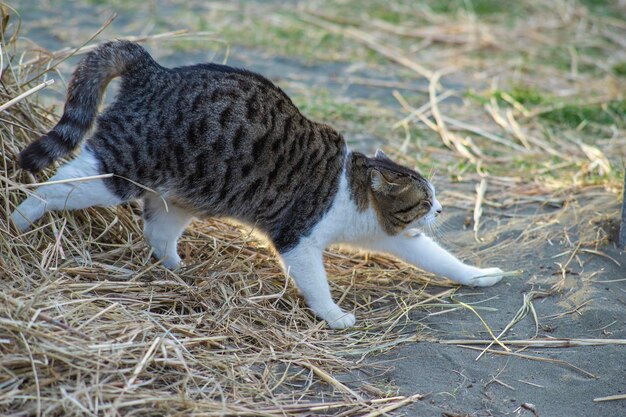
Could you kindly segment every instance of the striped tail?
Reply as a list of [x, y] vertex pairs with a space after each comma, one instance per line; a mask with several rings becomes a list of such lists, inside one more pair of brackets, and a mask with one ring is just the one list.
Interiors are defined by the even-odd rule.
[[62, 117], [53, 129], [32, 143], [19, 154], [19, 162], [21, 167], [32, 172], [37, 172], [51, 165], [54, 161], [69, 154], [82, 142], [85, 135], [91, 128], [95, 119], [106, 87], [113, 78], [144, 69], [159, 67], [144, 48], [135, 43], [128, 41], [121, 40], [104, 43], [91, 52], [80, 62], [73, 75], [68, 87], [67, 98]]

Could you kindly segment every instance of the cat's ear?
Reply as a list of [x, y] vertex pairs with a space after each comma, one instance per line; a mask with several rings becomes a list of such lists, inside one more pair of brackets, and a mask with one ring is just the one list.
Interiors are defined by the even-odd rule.
[[397, 189], [399, 185], [392, 182], [388, 181], [382, 173], [376, 169], [371, 170], [371, 187], [373, 191], [386, 194], [390, 193]]
[[384, 160], [392, 162], [392, 161], [381, 149], [377, 149], [376, 153], [375, 154], [375, 159], [382, 160]]

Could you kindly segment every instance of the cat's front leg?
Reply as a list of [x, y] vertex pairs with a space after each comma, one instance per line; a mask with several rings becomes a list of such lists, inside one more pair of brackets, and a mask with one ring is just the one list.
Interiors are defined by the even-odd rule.
[[442, 276], [464, 285], [485, 287], [493, 285], [502, 279], [502, 270], [498, 268], [479, 268], [465, 264], [436, 243], [431, 238], [421, 234], [414, 236], [408, 236], [402, 234], [395, 236], [387, 236], [381, 239], [367, 242], [363, 245], [368, 249], [391, 254], [419, 268]]
[[332, 299], [323, 263], [322, 249], [308, 245], [302, 241], [298, 246], [285, 253], [281, 253], [282, 262], [286, 272], [291, 276], [305, 299], [307, 304], [318, 317], [326, 321], [331, 328], [336, 329], [349, 328], [355, 324], [355, 316], [342, 310]]

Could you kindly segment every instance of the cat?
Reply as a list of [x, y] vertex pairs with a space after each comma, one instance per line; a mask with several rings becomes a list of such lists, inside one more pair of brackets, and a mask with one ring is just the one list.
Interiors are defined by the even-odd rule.
[[[286, 273], [293, 278], [310, 309], [333, 329], [349, 328], [355, 324], [355, 315], [343, 311], [332, 299], [323, 263], [323, 250], [332, 243], [342, 243], [372, 251], [388, 253], [422, 269], [435, 273], [467, 286], [491, 286], [503, 278], [500, 268], [483, 269], [464, 264], [426, 235], [409, 231], [434, 223], [443, 210], [432, 184], [416, 171], [396, 163], [379, 150], [374, 157], [349, 151], [342, 136], [329, 126], [307, 119], [280, 88], [261, 75], [242, 69], [210, 63], [169, 69], [158, 65], [143, 47], [129, 41], [117, 40], [100, 45], [79, 63], [69, 83], [64, 113], [56, 126], [21, 152], [18, 159], [22, 168], [36, 173], [83, 144], [79, 156], [60, 167], [48, 185], [42, 185], [15, 209], [11, 216], [18, 230], [25, 231], [47, 211], [116, 205], [135, 200], [143, 200], [144, 233], [154, 255], [166, 268], [178, 268], [182, 261], [177, 252], [177, 241], [193, 217], [227, 217], [249, 225], [266, 234], [279, 256]], [[114, 102], [98, 115], [98, 107], [108, 83], [117, 76], [122, 80]], [[70, 180], [93, 176], [100, 177], [79, 181]]]

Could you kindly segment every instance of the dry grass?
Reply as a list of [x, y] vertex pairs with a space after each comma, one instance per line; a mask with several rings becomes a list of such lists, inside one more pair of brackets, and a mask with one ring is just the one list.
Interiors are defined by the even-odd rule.
[[[8, 223], [8, 215], [25, 195], [27, 184], [39, 181], [17, 167], [16, 156], [33, 138], [50, 128], [55, 118], [33, 98], [21, 96], [1, 114], [0, 136], [2, 152], [0, 227], [0, 410], [3, 415], [252, 415], [358, 415], [383, 413], [421, 398], [396, 396], [392, 389], [359, 381], [356, 372], [367, 353], [388, 349], [400, 339], [407, 341], [420, 338], [408, 313], [425, 301], [437, 300], [425, 288], [429, 280], [406, 266], [384, 259], [371, 260], [339, 253], [328, 254], [334, 297], [359, 316], [359, 327], [346, 332], [330, 331], [309, 312], [292, 284], [286, 280], [269, 248], [247, 231], [219, 221], [196, 222], [180, 242], [180, 250], [190, 266], [173, 273], [154, 263], [142, 236], [139, 212], [135, 206], [49, 214], [31, 231], [19, 235]], [[41, 80], [44, 72], [56, 66], [58, 54], [43, 54], [20, 49], [10, 20], [4, 27], [2, 103], [19, 96]], [[342, 383], [332, 375], [344, 373], [349, 376]], [[382, 371], [368, 366], [369, 377]]]

